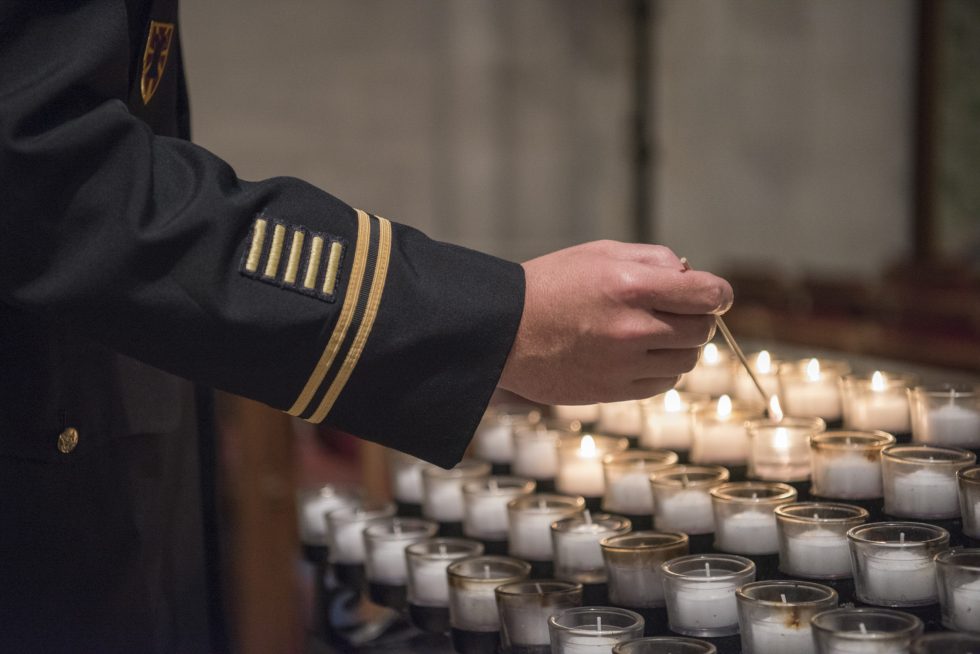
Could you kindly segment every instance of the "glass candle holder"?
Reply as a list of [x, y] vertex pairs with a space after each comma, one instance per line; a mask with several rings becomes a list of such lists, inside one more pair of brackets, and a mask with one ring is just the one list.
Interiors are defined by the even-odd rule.
[[452, 628], [463, 631], [476, 632], [498, 632], [500, 627], [499, 614], [497, 610], [495, 590], [498, 586], [523, 580], [527, 577], [530, 571], [530, 564], [510, 557], [496, 556], [477, 556], [453, 562], [448, 567], [450, 622]]
[[592, 514], [587, 510], [580, 515], [570, 516], [556, 521], [551, 525], [554, 552], [555, 578], [562, 580], [573, 581], [585, 584], [599, 584], [606, 583], [607, 577], [600, 541], [606, 537], [625, 533], [631, 530], [631, 522], [624, 517], [601, 513]]
[[693, 535], [713, 533], [715, 529], [710, 492], [713, 488], [729, 480], [729, 472], [726, 468], [718, 466], [694, 466], [680, 465], [658, 471], [651, 476], [650, 483], [654, 501], [654, 524], [659, 531], [678, 531]]
[[842, 419], [842, 405], [839, 378], [851, 372], [848, 362], [825, 359], [810, 358], [781, 364], [778, 371], [780, 397], [785, 412], [790, 415], [817, 416], [828, 422], [836, 422]]
[[322, 548], [327, 547], [329, 541], [328, 536], [326, 514], [341, 507], [350, 507], [359, 503], [360, 499], [359, 494], [352, 490], [339, 488], [330, 484], [302, 490], [297, 493], [297, 501], [300, 542], [307, 548]]
[[541, 411], [526, 405], [495, 405], [487, 409], [474, 435], [472, 449], [475, 458], [498, 465], [506, 465], [511, 463], [514, 453], [513, 433], [516, 428], [534, 424], [541, 419]]
[[583, 424], [593, 424], [598, 420], [599, 408], [599, 404], [586, 404], [584, 405], [555, 405], [551, 407], [553, 416], [562, 420], [577, 421]]
[[720, 554], [682, 556], [663, 563], [661, 569], [664, 579], [664, 586], [670, 630], [683, 635], [713, 637], [729, 636], [738, 633], [738, 618], [735, 594], [737, 588], [755, 579], [755, 564], [750, 560], [739, 556]]
[[749, 446], [748, 433], [745, 426], [746, 421], [764, 417], [762, 412], [753, 406], [731, 401], [727, 394], [715, 401], [695, 404], [692, 408], [692, 443], [690, 458], [692, 462], [700, 464], [743, 465], [747, 462]]
[[628, 436], [637, 437], [642, 429], [642, 416], [639, 402], [635, 399], [615, 402], [599, 403], [598, 421], [595, 429], [601, 433], [616, 436]]
[[909, 650], [909, 654], [973, 654], [980, 651], [980, 635], [955, 632], [939, 632], [920, 635], [914, 639]]
[[365, 546], [362, 532], [372, 524], [394, 517], [397, 508], [393, 502], [382, 502], [366, 501], [355, 505], [340, 507], [327, 514], [329, 549], [329, 562], [336, 565], [362, 565], [365, 559]]
[[840, 379], [844, 426], [850, 429], [863, 430], [879, 430], [894, 434], [908, 434], [911, 430], [907, 389], [915, 385], [915, 377], [907, 374], [876, 371], [870, 375], [847, 374]]
[[963, 533], [972, 538], [980, 540], [980, 466], [961, 467], [957, 472], [958, 493]]
[[926, 443], [934, 445], [972, 449], [980, 448], [980, 390], [974, 386], [949, 384], [930, 386], [918, 386], [909, 391], [912, 433], [913, 441]]
[[[768, 398], [779, 393], [778, 369], [782, 362], [772, 357], [766, 349], [756, 353], [750, 354], [747, 359], [759, 383]], [[767, 403], [763, 401], [752, 379], [745, 368], [737, 361], [733, 361], [734, 373], [734, 398], [761, 411], [766, 409]], [[797, 414], [801, 415], [812, 415], [810, 414]]]
[[428, 520], [413, 518], [396, 518], [378, 521], [366, 527], [363, 532], [366, 556], [365, 560], [366, 576], [369, 582], [393, 586], [404, 586], [407, 582], [407, 566], [405, 552], [407, 546], [434, 537], [438, 528], [437, 524]]
[[859, 500], [880, 498], [883, 494], [881, 466], [881, 452], [885, 447], [895, 444], [895, 437], [884, 432], [846, 431], [832, 431], [815, 435], [810, 438], [812, 478], [811, 493], [816, 496], [837, 499]]
[[583, 496], [587, 498], [600, 498], [604, 493], [604, 480], [602, 466], [602, 459], [605, 455], [625, 451], [628, 446], [628, 439], [624, 438], [591, 434], [564, 436], [557, 445], [559, 465], [556, 481], [556, 489], [559, 493]]
[[736, 592], [739, 626], [743, 651], [752, 654], [802, 654], [814, 652], [810, 621], [813, 616], [824, 611], [836, 608], [838, 604], [838, 595], [833, 589], [819, 584], [802, 581], [757, 581], [740, 586]]
[[487, 478], [491, 471], [491, 463], [469, 459], [465, 459], [451, 469], [447, 470], [435, 466], [423, 469], [423, 516], [441, 523], [462, 523], [465, 512], [462, 488], [464, 483]]
[[903, 612], [879, 608], [839, 608], [822, 612], [812, 618], [811, 623], [817, 654], [906, 654], [913, 639], [923, 633], [924, 625], [919, 618]]
[[507, 505], [513, 499], [533, 493], [535, 489], [535, 481], [514, 477], [492, 476], [486, 479], [466, 482], [463, 486], [464, 506], [464, 519], [463, 530], [466, 537], [484, 541], [506, 541], [508, 537], [508, 522]]
[[636, 613], [625, 609], [609, 607], [579, 607], [565, 610], [559, 614], [551, 617], [548, 622], [551, 644], [553, 654], [606, 654], [618, 643], [631, 640], [642, 636], [644, 627], [644, 619]]
[[777, 481], [795, 481], [808, 479], [811, 473], [810, 452], [810, 437], [825, 431], [827, 424], [820, 418], [807, 418], [787, 417], [777, 424], [767, 419], [759, 419], [748, 421], [746, 425], [750, 443], [749, 448], [748, 471], [749, 476], [757, 479]]
[[864, 603], [882, 606], [915, 606], [933, 604], [938, 600], [934, 556], [948, 547], [949, 534], [946, 530], [929, 524], [908, 522], [884, 522], [866, 524], [851, 529], [847, 535], [851, 553], [857, 597]]
[[407, 596], [410, 605], [435, 608], [449, 608], [449, 588], [447, 568], [453, 562], [482, 555], [485, 548], [481, 543], [465, 539], [449, 538], [434, 538], [411, 544], [406, 547], [405, 552], [407, 563]]
[[390, 486], [395, 500], [401, 505], [416, 505], [421, 506], [423, 497], [423, 486], [422, 473], [423, 469], [434, 466], [420, 459], [387, 447], [386, 455]]
[[717, 648], [709, 642], [690, 638], [678, 637], [647, 637], [624, 642], [613, 647], [612, 654], [717, 654]]
[[605, 456], [603, 465], [605, 484], [605, 494], [603, 500], [603, 510], [633, 516], [645, 516], [649, 518], [653, 512], [653, 499], [650, 483], [650, 474], [677, 463], [679, 457], [676, 453], [664, 450], [631, 450]]
[[514, 455], [511, 467], [512, 474], [540, 482], [555, 480], [558, 473], [559, 462], [558, 457], [558, 444], [561, 438], [570, 438], [579, 433], [578, 429], [569, 430], [553, 428], [549, 423], [543, 421], [530, 426], [514, 428]]
[[864, 523], [870, 516], [865, 509], [845, 504], [807, 502], [782, 505], [776, 508], [775, 512], [779, 541], [779, 570], [792, 577], [822, 579], [839, 579], [852, 577], [851, 560], [847, 534], [849, 530]]
[[509, 555], [523, 559], [538, 562], [553, 560], [553, 546], [551, 532], [552, 523], [563, 518], [581, 513], [585, 508], [585, 498], [550, 494], [532, 494], [515, 499], [508, 503], [509, 533]]
[[704, 347], [698, 362], [694, 369], [682, 376], [678, 386], [687, 391], [714, 396], [719, 396], [732, 393], [734, 382], [733, 378], [732, 355], [730, 349], [708, 342]]
[[718, 550], [731, 553], [755, 555], [776, 554], [779, 550], [779, 542], [774, 511], [779, 506], [795, 502], [798, 491], [786, 484], [771, 482], [729, 482], [711, 489], [715, 528], [715, 546]]
[[942, 612], [942, 625], [949, 629], [980, 634], [980, 547], [969, 549], [954, 549], [939, 553], [935, 558], [939, 596]]
[[546, 654], [550, 652], [550, 636], [548, 626], [549, 619], [567, 609], [582, 606], [582, 585], [574, 582], [550, 580], [526, 580], [498, 586], [495, 591], [501, 627], [501, 643], [503, 652], [519, 652], [523, 654]]
[[672, 389], [665, 393], [640, 401], [642, 424], [639, 441], [642, 448], [648, 449], [687, 450], [691, 449], [692, 431], [690, 413], [691, 407], [696, 403], [702, 403], [710, 400], [710, 396], [700, 393], [682, 392]]
[[607, 575], [609, 601], [614, 605], [632, 608], [650, 608], [666, 606], [660, 564], [677, 557], [687, 555], [689, 551], [689, 539], [685, 533], [665, 533], [649, 531], [639, 531], [604, 538], [600, 542]]
[[956, 471], [974, 463], [977, 455], [965, 450], [919, 445], [892, 445], [882, 450], [882, 471], [884, 495], [884, 513], [898, 517], [938, 520], [959, 517], [959, 508]]

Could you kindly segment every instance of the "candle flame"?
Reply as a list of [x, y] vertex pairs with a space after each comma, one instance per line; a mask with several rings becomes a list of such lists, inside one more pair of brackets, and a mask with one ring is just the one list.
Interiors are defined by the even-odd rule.
[[773, 422], [780, 422], [783, 420], [784, 416], [778, 396], [774, 394], [770, 397], [769, 406], [769, 411], [770, 417]]
[[806, 376], [809, 381], [814, 382], [819, 381], [821, 377], [821, 372], [819, 360], [815, 358], [811, 358], [806, 367]]
[[886, 390], [886, 383], [884, 375], [879, 371], [875, 371], [872, 376], [871, 381], [871, 390], [877, 392], [881, 392]]
[[594, 458], [596, 455], [596, 445], [594, 439], [591, 435], [584, 435], [581, 440], [579, 454], [582, 457]]
[[757, 354], [755, 364], [757, 372], [764, 374], [770, 373], [772, 365], [770, 353], [766, 350], [762, 350]]
[[732, 403], [731, 399], [727, 394], [723, 394], [719, 399], [717, 403], [717, 417], [720, 419], [727, 419], [732, 414]]
[[713, 343], [709, 343], [704, 347], [703, 354], [703, 359], [706, 364], [714, 365], [720, 362], [720, 354], [717, 346]]
[[772, 445], [775, 449], [784, 450], [788, 450], [790, 445], [790, 437], [789, 432], [786, 428], [780, 427], [775, 430], [773, 437]]
[[667, 412], [678, 412], [682, 410], [682, 402], [679, 393], [675, 389], [671, 389], [664, 394], [664, 407]]

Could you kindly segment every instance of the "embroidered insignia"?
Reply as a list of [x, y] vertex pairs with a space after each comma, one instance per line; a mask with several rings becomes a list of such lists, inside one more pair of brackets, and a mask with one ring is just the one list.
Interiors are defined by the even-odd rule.
[[158, 87], [164, 73], [170, 50], [174, 29], [174, 24], [151, 21], [142, 63], [141, 83], [141, 94], [144, 104], [148, 104]]
[[345, 248], [342, 239], [325, 234], [311, 232], [301, 227], [288, 225], [259, 216], [254, 222], [239, 272], [248, 277], [330, 302], [336, 299], [337, 282]]

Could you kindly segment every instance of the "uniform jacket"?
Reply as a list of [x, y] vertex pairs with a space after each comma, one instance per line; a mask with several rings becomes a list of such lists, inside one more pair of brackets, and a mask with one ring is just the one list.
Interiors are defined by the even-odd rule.
[[295, 416], [333, 426], [449, 467], [461, 457], [502, 370], [521, 316], [524, 280], [521, 266], [430, 239], [417, 231], [351, 206], [303, 181], [285, 177], [256, 182], [240, 181], [227, 163], [189, 141], [176, 2], [129, 0], [7, 0], [0, 4], [0, 652], [16, 642], [18, 651], [59, 651], [155, 651], [196, 651], [178, 636], [183, 593], [198, 595], [199, 555], [174, 556], [180, 524], [200, 517], [171, 507], [192, 483], [195, 411], [188, 380], [255, 399]]

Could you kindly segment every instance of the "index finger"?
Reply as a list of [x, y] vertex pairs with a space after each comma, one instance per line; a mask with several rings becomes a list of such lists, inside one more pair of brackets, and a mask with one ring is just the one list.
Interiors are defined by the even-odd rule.
[[733, 291], [727, 281], [709, 272], [668, 267], [648, 266], [645, 274], [639, 275], [637, 280], [641, 287], [636, 297], [649, 308], [667, 313], [684, 314], [723, 314], [730, 308], [733, 300]]

